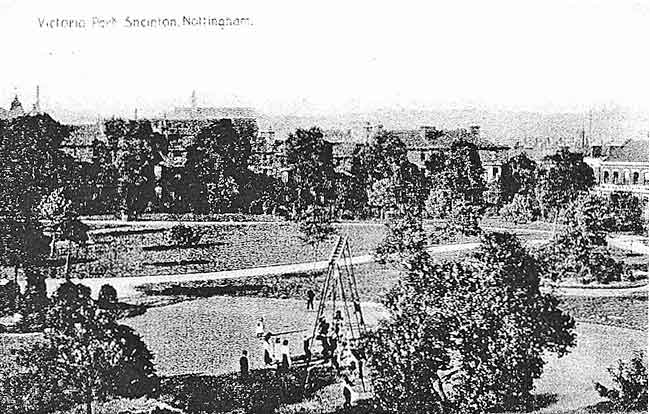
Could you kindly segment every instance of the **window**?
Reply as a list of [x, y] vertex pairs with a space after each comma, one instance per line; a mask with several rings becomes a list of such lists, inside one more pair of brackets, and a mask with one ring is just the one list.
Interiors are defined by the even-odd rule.
[[615, 171], [614, 173], [613, 171], [613, 176], [612, 183], [615, 184], [619, 184], [618, 181], [619, 175], [617, 171]]
[[606, 170], [603, 174], [603, 182], [604, 184], [608, 184], [609, 182], [609, 172], [607, 171]]
[[421, 161], [425, 161], [426, 158], [425, 153], [423, 150], [420, 154], [420, 159]]
[[499, 168], [497, 167], [493, 167], [492, 170], [492, 176], [496, 178], [497, 176], [498, 178], [499, 172]]
[[639, 182], [639, 174], [638, 172], [634, 172], [632, 175], [632, 184], [637, 185]]

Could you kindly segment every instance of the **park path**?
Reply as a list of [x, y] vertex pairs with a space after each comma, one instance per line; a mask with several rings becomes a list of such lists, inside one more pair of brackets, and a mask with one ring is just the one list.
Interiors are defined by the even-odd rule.
[[[179, 282], [177, 283], [229, 279], [247, 277], [272, 276], [327, 269], [328, 261], [323, 261], [278, 265], [222, 271], [194, 273], [123, 277], [71, 279], [77, 283], [82, 283], [90, 288], [94, 294], [98, 293], [102, 285], [109, 284], [115, 288], [120, 299], [133, 298], [143, 294], [137, 290], [137, 286], [154, 283]], [[648, 285], [629, 288], [596, 289], [582, 288], [555, 288], [556, 294], [563, 295], [586, 296], [624, 296], [647, 291]], [[433, 246], [427, 250], [431, 255], [471, 250], [477, 248], [480, 243], [459, 243], [455, 244]], [[374, 261], [373, 255], [368, 254], [351, 258], [351, 264], [356, 265], [366, 264]], [[47, 294], [53, 293], [64, 280], [60, 279], [46, 279]], [[536, 244], [544, 242], [544, 240], [530, 240], [528, 244]]]
[[[215, 280], [273, 275], [280, 275], [326, 269], [329, 261], [312, 262], [281, 265], [275, 265], [224, 271], [144, 276], [122, 277], [71, 279], [76, 283], [82, 283], [90, 288], [96, 295], [103, 284], [111, 284], [116, 290], [119, 298], [123, 299], [141, 295], [136, 289], [137, 286], [152, 283], [179, 282], [187, 282]], [[477, 247], [479, 243], [462, 243], [456, 244], [435, 246], [428, 249], [429, 253], [434, 254], [471, 250]], [[374, 261], [374, 256], [368, 254], [350, 258], [353, 265], [366, 264]], [[65, 279], [46, 279], [47, 294], [54, 292], [59, 285], [63, 283]]]
[[[204, 281], [250, 277], [282, 275], [315, 270], [323, 270], [327, 268], [327, 261], [265, 266], [233, 270], [209, 272], [125, 277], [72, 279], [76, 283], [80, 282], [90, 287], [96, 295], [103, 284], [111, 284], [116, 290], [120, 299], [130, 298], [142, 295], [136, 288], [143, 285], [152, 283]], [[118, 220], [85, 220], [87, 224], [105, 225], [148, 229], [169, 227], [178, 223], [199, 226], [229, 225], [240, 226], [288, 223], [283, 221], [236, 222], [160, 221], [130, 221], [126, 222]], [[648, 286], [629, 288], [603, 289], [575, 288], [556, 288], [555, 292], [560, 295], [593, 296], [624, 296], [647, 291]], [[476, 248], [479, 243], [458, 243], [456, 244], [434, 246], [428, 249], [430, 254], [457, 252]], [[520, 233], [533, 233], [549, 235], [549, 231], [533, 229], [516, 229], [496, 227], [485, 227], [486, 230], [499, 231], [508, 231]], [[635, 251], [639, 248], [640, 242], [616, 238], [614, 242], [618, 247]], [[374, 261], [373, 255], [368, 254], [351, 258], [353, 265], [367, 264]], [[59, 285], [63, 283], [64, 279], [46, 279], [47, 293], [53, 293]], [[345, 222], [336, 225], [354, 226], [383, 225], [383, 223], [365, 222]], [[120, 231], [114, 227], [110, 228], [92, 230], [91, 233], [98, 234], [109, 232]], [[530, 240], [528, 244], [537, 244], [545, 242], [546, 236], [538, 240]]]

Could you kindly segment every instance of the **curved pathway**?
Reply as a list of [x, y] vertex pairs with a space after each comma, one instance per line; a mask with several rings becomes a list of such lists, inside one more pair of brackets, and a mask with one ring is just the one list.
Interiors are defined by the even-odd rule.
[[[135, 288], [142, 285], [152, 283], [201, 281], [272, 275], [279, 275], [326, 269], [328, 265], [328, 261], [313, 262], [283, 265], [275, 265], [234, 270], [198, 273], [175, 274], [148, 276], [71, 279], [77, 283], [82, 283], [90, 287], [95, 294], [99, 292], [100, 287], [104, 284], [111, 284], [116, 290], [119, 298], [128, 298], [141, 294]], [[479, 243], [460, 243], [462, 244], [443, 245], [435, 246], [428, 249], [429, 253], [434, 254], [470, 250], [477, 247]], [[374, 257], [370, 255], [362, 255], [351, 258], [352, 265], [366, 264], [374, 261]], [[54, 292], [59, 285], [63, 283], [64, 279], [46, 279], [48, 294]]]

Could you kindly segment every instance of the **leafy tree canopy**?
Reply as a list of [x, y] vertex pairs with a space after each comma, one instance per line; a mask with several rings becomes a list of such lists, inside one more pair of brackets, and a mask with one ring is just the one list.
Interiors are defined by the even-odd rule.
[[576, 199], [594, 185], [595, 181], [592, 169], [583, 160], [583, 156], [579, 153], [574, 153], [563, 149], [552, 155], [545, 157], [539, 168], [537, 191], [537, 195], [544, 215], [549, 218], [552, 213], [559, 214], [560, 210], [568, 205], [571, 201]]
[[378, 329], [366, 337], [365, 348], [376, 373], [374, 378], [375, 390], [381, 407], [389, 412], [437, 413], [446, 412], [481, 412], [522, 408], [529, 399], [534, 380], [542, 374], [544, 353], [549, 351], [564, 355], [575, 342], [573, 320], [558, 308], [558, 300], [553, 296], [539, 291], [538, 265], [513, 234], [489, 234], [482, 237], [481, 246], [472, 257], [461, 262], [434, 262], [426, 253], [412, 254], [398, 285], [387, 294], [384, 301], [391, 314], [389, 319], [381, 321]]

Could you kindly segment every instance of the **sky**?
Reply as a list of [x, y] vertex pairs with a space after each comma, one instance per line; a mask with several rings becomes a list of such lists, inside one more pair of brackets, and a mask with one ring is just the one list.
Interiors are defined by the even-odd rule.
[[[198, 2], [190, 0], [172, 2], [120, 0], [97, 2], [64, 0], [60, 1], [0, 0], [0, 36], [2, 43], [0, 70], [0, 106], [7, 108], [15, 93], [19, 94], [25, 107], [31, 108], [36, 84], [40, 85], [43, 108], [117, 116], [132, 113], [136, 107], [142, 116], [158, 114], [177, 106], [188, 106], [194, 89], [200, 106], [252, 106], [262, 113], [304, 115], [371, 111], [384, 108], [438, 109], [472, 107], [545, 112], [583, 112], [592, 107], [613, 104], [648, 112], [650, 92], [650, 55], [647, 44], [650, 34], [650, 1], [495, 0], [413, 1], [235, 1], [229, 0]], [[202, 26], [167, 28], [122, 28], [127, 16], [132, 18], [237, 17], [249, 18], [250, 24], [234, 27]], [[83, 29], [40, 27], [39, 20], [84, 19], [88, 25]], [[88, 27], [93, 17], [116, 17], [119, 26], [102, 29]]]

